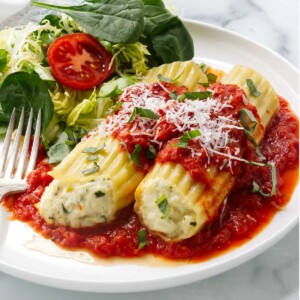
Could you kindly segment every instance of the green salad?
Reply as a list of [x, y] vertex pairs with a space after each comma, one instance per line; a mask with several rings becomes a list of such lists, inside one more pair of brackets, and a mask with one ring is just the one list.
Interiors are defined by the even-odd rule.
[[36, 119], [40, 108], [42, 112], [42, 141], [49, 158], [49, 163], [59, 163], [85, 135], [99, 124], [107, 112], [113, 110], [113, 106], [118, 104], [118, 97], [126, 87], [135, 83], [152, 67], [171, 62], [190, 60], [194, 55], [193, 42], [188, 32], [179, 18], [168, 11], [162, 0], [87, 0], [77, 6], [58, 6], [32, 1], [32, 5], [52, 10], [56, 14], [48, 14], [37, 24], [29, 23], [23, 26], [2, 29], [0, 35], [0, 135], [5, 133], [13, 109], [15, 108], [18, 119], [23, 106], [27, 119], [31, 108]]

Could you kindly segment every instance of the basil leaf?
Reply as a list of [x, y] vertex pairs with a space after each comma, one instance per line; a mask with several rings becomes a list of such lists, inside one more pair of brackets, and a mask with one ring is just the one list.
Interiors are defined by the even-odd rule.
[[180, 74], [173, 79], [171, 79], [167, 77], [165, 77], [160, 74], [157, 75], [157, 77], [159, 81], [163, 81], [169, 83], [174, 83], [182, 76], [183, 72], [183, 70]]
[[133, 153], [132, 151], [131, 159], [135, 165], [139, 167], [141, 166], [140, 161], [140, 156], [142, 149], [142, 147], [138, 144], [136, 144]]
[[118, 101], [115, 105], [104, 114], [109, 115], [115, 113], [118, 109], [122, 107], [123, 103], [123, 102]]
[[7, 51], [4, 49], [0, 49], [0, 72], [2, 72], [5, 68], [7, 64]]
[[160, 210], [163, 214], [164, 215], [160, 218], [162, 219], [166, 219], [168, 217], [169, 211], [169, 207], [167, 198], [164, 194], [158, 198], [155, 202], [158, 206]]
[[86, 176], [92, 174], [93, 174], [99, 171], [100, 169], [100, 167], [96, 164], [98, 163], [94, 162], [94, 167], [87, 169], [83, 171], [82, 170], [82, 174]]
[[146, 157], [150, 159], [155, 159], [157, 154], [156, 151], [155, 147], [152, 145], [151, 144], [146, 152]]
[[184, 94], [178, 95], [180, 94], [176, 94], [178, 93], [174, 91], [169, 94], [170, 98], [175, 100], [179, 102], [183, 101], [185, 99], [185, 95]]
[[264, 197], [270, 197], [276, 194], [277, 180], [277, 176], [276, 167], [274, 163], [268, 163], [270, 164], [259, 165], [262, 166], [267, 167], [271, 167], [271, 171], [272, 187], [270, 193], [265, 193], [259, 185], [254, 181], [253, 181], [252, 185], [253, 185], [251, 193], [258, 193]]
[[85, 153], [95, 154], [96, 153], [105, 148], [106, 144], [105, 143], [100, 146], [98, 147], [88, 147], [84, 148], [82, 152]]
[[138, 115], [142, 117], [145, 117], [151, 119], [158, 119], [158, 117], [152, 110], [148, 109], [141, 108], [139, 107], [135, 107], [128, 121], [128, 123], [131, 123], [136, 115]]
[[133, 43], [138, 40], [143, 30], [144, 26], [143, 4], [141, 0], [129, 0], [125, 1], [123, 0], [87, 0], [78, 6], [59, 6], [37, 2], [32, 2], [33, 5], [47, 9], [54, 10], [65, 13], [71, 17], [90, 34], [100, 39], [114, 43]]
[[86, 160], [91, 161], [95, 161], [99, 159], [99, 156], [97, 155], [93, 155], [86, 157]]
[[245, 130], [246, 129], [250, 134], [253, 133], [255, 130], [258, 122], [257, 121], [257, 120], [251, 111], [247, 109], [243, 108], [240, 111], [241, 122]]
[[194, 100], [205, 100], [209, 98], [212, 98], [212, 92], [208, 91], [204, 91], [206, 92], [188, 92], [184, 93], [184, 94], [187, 99]]
[[203, 83], [199, 82], [199, 84], [205, 87], [209, 87], [210, 85], [210, 83], [206, 82]]
[[181, 136], [178, 142], [178, 144], [172, 144], [172, 146], [175, 146], [181, 148], [185, 148], [187, 147], [190, 140], [196, 137], [201, 136], [201, 134], [200, 130], [192, 130], [185, 133], [185, 134]]
[[146, 230], [144, 229], [142, 229], [138, 231], [138, 249], [141, 249], [147, 245], [147, 239]]
[[[31, 108], [33, 109], [33, 115], [34, 121], [33, 128], [35, 128], [35, 122], [36, 122], [39, 110], [41, 110], [42, 116], [42, 135], [45, 131], [52, 118], [54, 108], [52, 100], [48, 90], [45, 84], [38, 75], [24, 72], [17, 72], [8, 75], [2, 84], [0, 90], [0, 104], [4, 114], [9, 118], [15, 106], [16, 109], [16, 123], [18, 123], [22, 109], [24, 106], [25, 116], [24, 124], [26, 124], [27, 124]], [[24, 126], [25, 131], [25, 125]]]
[[217, 79], [217, 76], [211, 73], [208, 73], [207, 76], [209, 82], [211, 83], [215, 83]]
[[246, 79], [247, 86], [249, 87], [250, 91], [253, 96], [257, 97], [261, 95], [261, 92], [258, 91], [255, 86], [252, 80], [253, 79]]
[[55, 164], [61, 162], [65, 156], [67, 156], [71, 151], [73, 147], [71, 145], [67, 145], [66, 142], [68, 140], [68, 136], [66, 132], [61, 132], [58, 136], [58, 137], [55, 143], [50, 147], [48, 152], [47, 153], [49, 160], [48, 159], [49, 164]]
[[105, 193], [101, 191], [97, 191], [96, 193], [95, 191], [95, 195], [97, 198], [102, 197], [106, 194]]
[[202, 63], [199, 65], [199, 66], [201, 70], [205, 73], [208, 69], [209, 68], [206, 64]]

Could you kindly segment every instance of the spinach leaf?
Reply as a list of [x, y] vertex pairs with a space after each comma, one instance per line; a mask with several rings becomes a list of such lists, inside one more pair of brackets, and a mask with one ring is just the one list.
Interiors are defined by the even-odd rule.
[[193, 58], [194, 54], [194, 50], [192, 38], [178, 17], [171, 14], [165, 7], [162, 0], [143, 0], [144, 4], [144, 8], [145, 24], [143, 33], [144, 37], [141, 38], [141, 42], [146, 44], [151, 55], [149, 62], [151, 66], [156, 66], [165, 63], [170, 63], [176, 61], [185, 61]]
[[50, 147], [48, 152], [47, 153], [47, 154], [49, 158], [49, 163], [52, 164], [58, 163], [62, 161], [64, 157], [70, 153], [72, 149], [72, 146], [69, 145], [65, 142], [68, 141], [68, 136], [66, 132], [61, 132], [63, 133], [60, 133], [57, 140], [55, 144]]
[[143, 10], [143, 4], [141, 0], [109, 0], [111, 1], [103, 0], [86, 0], [81, 5], [75, 6], [58, 6], [37, 2], [32, 2], [33, 5], [62, 12], [73, 18], [78, 24], [86, 29], [88, 33], [93, 35], [98, 38], [114, 43], [133, 43], [138, 40], [143, 30], [144, 25]]
[[33, 109], [34, 117], [34, 122], [37, 119], [39, 108], [42, 112], [42, 133], [44, 133], [48, 124], [51, 120], [53, 115], [53, 104], [47, 88], [38, 75], [24, 72], [16, 72], [7, 76], [0, 88], [0, 103], [4, 116], [9, 119], [14, 107], [16, 108], [16, 118], [18, 123], [22, 108], [24, 107], [25, 113], [25, 120], [24, 125], [27, 124], [28, 119], [31, 108]]

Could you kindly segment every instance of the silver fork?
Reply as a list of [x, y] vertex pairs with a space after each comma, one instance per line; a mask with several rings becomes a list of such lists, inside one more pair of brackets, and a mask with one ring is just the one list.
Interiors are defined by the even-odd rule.
[[[22, 147], [20, 145], [21, 143], [22, 131], [24, 120], [24, 109], [22, 109], [17, 130], [14, 138], [12, 137], [16, 114], [15, 108], [13, 109], [6, 135], [4, 141], [2, 152], [0, 158], [0, 201], [5, 195], [9, 194], [22, 192], [27, 189], [26, 176], [34, 169], [36, 162], [38, 151], [39, 141], [41, 129], [41, 111], [39, 111], [35, 130], [33, 143], [29, 161], [28, 160], [28, 152], [31, 136], [31, 130], [33, 118], [33, 111], [31, 109]], [[7, 159], [8, 154], [9, 154], [9, 158]]]

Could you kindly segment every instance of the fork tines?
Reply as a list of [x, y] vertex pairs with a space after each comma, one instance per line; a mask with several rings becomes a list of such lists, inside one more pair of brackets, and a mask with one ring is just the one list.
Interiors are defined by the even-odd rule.
[[[11, 179], [9, 178], [21, 179], [30, 172], [34, 169], [37, 157], [41, 127], [41, 110], [39, 110], [35, 130], [31, 153], [30, 154], [30, 160], [28, 156], [28, 151], [31, 138], [31, 131], [33, 119], [33, 110], [31, 109], [28, 120], [26, 131], [23, 142], [21, 142], [22, 138], [22, 133], [24, 121], [24, 108], [22, 108], [19, 121], [18, 127], [15, 134], [13, 134], [15, 122], [16, 114], [16, 110], [14, 107], [10, 120], [6, 135], [4, 141], [2, 152], [0, 158], [0, 178], [4, 178]], [[7, 158], [9, 153], [9, 158]]]

